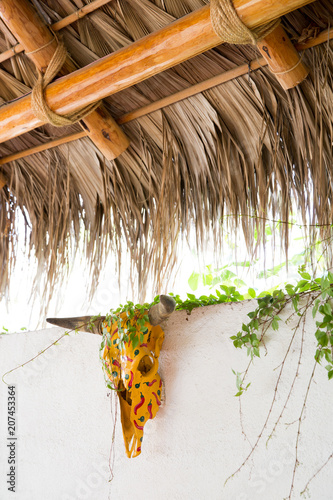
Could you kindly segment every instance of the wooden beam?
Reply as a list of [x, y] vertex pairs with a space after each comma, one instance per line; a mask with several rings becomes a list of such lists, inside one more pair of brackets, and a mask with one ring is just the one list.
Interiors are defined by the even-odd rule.
[[268, 64], [271, 71], [285, 90], [295, 87], [297, 85], [307, 77], [309, 71], [302, 61], [299, 55], [287, 34], [281, 25], [280, 25], [272, 31], [272, 32], [259, 42], [256, 44], [259, 50]]
[[112, 0], [95, 0], [62, 19], [52, 25], [53, 31], [59, 31], [65, 27], [77, 21], [85, 16], [90, 13], [96, 10], [110, 2]]
[[[52, 30], [55, 32], [59, 31], [65, 27], [77, 21], [92, 12], [107, 4], [113, 0], [96, 0], [77, 10], [71, 14], [51, 25]], [[16, 45], [0, 54], [0, 63], [11, 58], [12, 57], [17, 54], [25, 51], [24, 47], [20, 44], [16, 44]]]
[[49, 141], [43, 144], [14, 153], [10, 155], [0, 158], [0, 165], [2, 165], [12, 161], [32, 155], [32, 154], [40, 152], [77, 140], [88, 136], [87, 131], [82, 131], [76, 133], [64, 136], [54, 140]]
[[[0, 0], [0, 16], [4, 22], [13, 34], [20, 42], [29, 58], [33, 61], [35, 65], [41, 72], [45, 71], [55, 52], [58, 44], [56, 39], [32, 5], [25, 0]], [[119, 126], [109, 114], [103, 106], [100, 106], [88, 116], [84, 119], [82, 123], [90, 138], [105, 157], [109, 160], [114, 159], [128, 148], [130, 141]], [[68, 57], [62, 69], [62, 74], [66, 74], [75, 70], [75, 66]]]
[[[176, 103], [239, 77], [248, 74], [249, 70], [252, 72], [268, 65], [264, 58], [257, 58], [248, 64], [244, 64], [208, 79], [169, 96], [127, 113], [120, 117], [117, 121], [120, 124], [127, 123]], [[35, 153], [47, 150], [52, 148], [87, 136], [87, 132], [78, 132], [80, 133], [71, 134], [16, 153], [0, 158], [0, 165], [8, 163], [11, 161], [31, 155]], [[300, 44], [296, 44], [295, 48], [300, 51], [325, 43], [333, 38], [333, 28], [320, 33], [317, 37]]]
[[[3, 21], [23, 47], [29, 57], [40, 71], [45, 72], [49, 62], [53, 55], [57, 47], [57, 41], [36, 11], [33, 6], [24, 0], [15, 0], [15, 2], [8, 0], [0, 0], [0, 16]], [[74, 68], [65, 67], [63, 74]]]
[[[170, 25], [71, 74], [61, 78], [49, 85], [46, 91], [46, 97], [49, 105], [54, 111], [63, 114], [78, 110], [91, 103], [129, 87], [220, 44], [221, 40], [213, 30], [210, 19], [210, 6], [206, 6], [174, 22]], [[314, 0], [287, 0], [276, 2], [269, 0], [235, 0], [234, 5], [238, 14], [245, 22], [250, 29], [312, 2]], [[0, 108], [0, 142], [6, 141], [44, 124], [42, 120], [37, 119], [32, 112], [30, 94], [9, 104]]]
[[[241, 65], [210, 78], [171, 95], [127, 113], [120, 117], [117, 121], [120, 124], [124, 124], [154, 112], [168, 106], [176, 103], [234, 79], [245, 75], [250, 71], [254, 71], [268, 65], [267, 59], [261, 57], [253, 60], [248, 64]], [[333, 28], [322, 31], [316, 38], [314, 38], [301, 43], [295, 44], [294, 48], [296, 51], [301, 52], [327, 42], [333, 39]]]
[[117, 121], [120, 124], [124, 124], [159, 110], [205, 91], [241, 76], [246, 75], [249, 71], [253, 71], [261, 68], [267, 66], [267, 63], [264, 58], [256, 58], [256, 59], [246, 64], [241, 65], [210, 78], [159, 100], [122, 115]]

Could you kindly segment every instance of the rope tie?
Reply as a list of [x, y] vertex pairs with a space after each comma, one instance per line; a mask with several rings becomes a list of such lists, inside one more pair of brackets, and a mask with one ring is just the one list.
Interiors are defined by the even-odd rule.
[[290, 72], [294, 70], [302, 61], [303, 54], [302, 52], [301, 56], [296, 64], [290, 68], [286, 70], [277, 72], [278, 71], [273, 71], [271, 68], [271, 72], [275, 75], [282, 75]]
[[232, 0], [210, 0], [210, 9], [211, 21], [214, 31], [224, 42], [232, 44], [252, 44], [256, 45], [260, 40], [264, 38], [276, 28], [280, 23], [280, 19], [274, 20], [263, 26], [250, 30], [240, 19], [233, 5]]
[[29, 52], [25, 52], [26, 55], [30, 55], [40, 51], [52, 44], [53, 42], [56, 38], [54, 35], [53, 38], [47, 43], [42, 46], [37, 48], [37, 49], [34, 50]]
[[72, 112], [65, 115], [61, 115], [51, 110], [45, 99], [45, 90], [47, 86], [55, 77], [65, 62], [67, 56], [67, 52], [63, 42], [58, 40], [58, 46], [44, 74], [38, 70], [38, 79], [32, 91], [31, 98], [32, 108], [36, 117], [42, 121], [47, 122], [57, 127], [61, 127], [71, 125], [82, 119], [93, 111], [99, 106], [100, 102], [90, 104], [78, 111]]

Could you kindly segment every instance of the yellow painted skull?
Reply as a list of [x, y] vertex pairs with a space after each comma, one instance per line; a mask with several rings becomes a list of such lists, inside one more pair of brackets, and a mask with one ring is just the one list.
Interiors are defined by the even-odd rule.
[[[144, 426], [148, 420], [155, 417], [161, 403], [162, 381], [158, 373], [158, 359], [164, 338], [164, 332], [160, 326], [153, 326], [146, 321], [144, 329], [144, 341], [133, 349], [131, 340], [125, 343], [125, 347], [121, 349], [117, 344], [118, 336], [118, 329], [117, 322], [109, 327], [106, 321], [103, 325], [110, 333], [111, 347], [105, 346], [103, 357], [105, 361], [104, 368], [106, 373], [112, 384], [113, 388], [117, 390], [121, 409], [121, 420], [127, 456], [131, 458], [137, 456], [141, 453]], [[120, 316], [123, 327], [135, 326], [135, 318], [126, 325], [127, 316], [123, 312]]]

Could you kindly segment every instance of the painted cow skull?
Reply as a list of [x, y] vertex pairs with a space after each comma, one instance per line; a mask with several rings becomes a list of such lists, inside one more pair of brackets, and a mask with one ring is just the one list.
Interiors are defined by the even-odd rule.
[[[118, 333], [118, 323], [109, 325], [104, 316], [94, 321], [91, 331], [91, 317], [87, 316], [76, 318], [54, 319], [47, 319], [47, 321], [58, 326], [101, 334], [106, 330], [109, 341], [105, 346], [103, 354], [104, 370], [113, 387], [117, 392], [120, 401], [122, 427], [126, 450], [128, 457], [138, 456], [141, 452], [144, 426], [148, 420], [155, 417], [161, 404], [162, 381], [158, 373], [159, 364], [158, 359], [164, 338], [164, 332], [159, 324], [172, 314], [176, 305], [173, 297], [161, 295], [159, 303], [151, 307], [148, 314], [150, 322], [146, 322], [143, 331], [143, 342], [133, 348], [131, 339], [120, 347]], [[122, 327], [136, 326], [133, 318], [129, 326], [126, 314], [122, 313], [120, 317]]]

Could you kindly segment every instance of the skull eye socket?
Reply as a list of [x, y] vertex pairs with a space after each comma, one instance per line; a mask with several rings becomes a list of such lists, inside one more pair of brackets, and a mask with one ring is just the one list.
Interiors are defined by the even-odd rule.
[[146, 375], [151, 370], [155, 363], [155, 360], [151, 357], [153, 356], [146, 355], [141, 358], [141, 359], [138, 366], [138, 371], [139, 371], [144, 375]]

